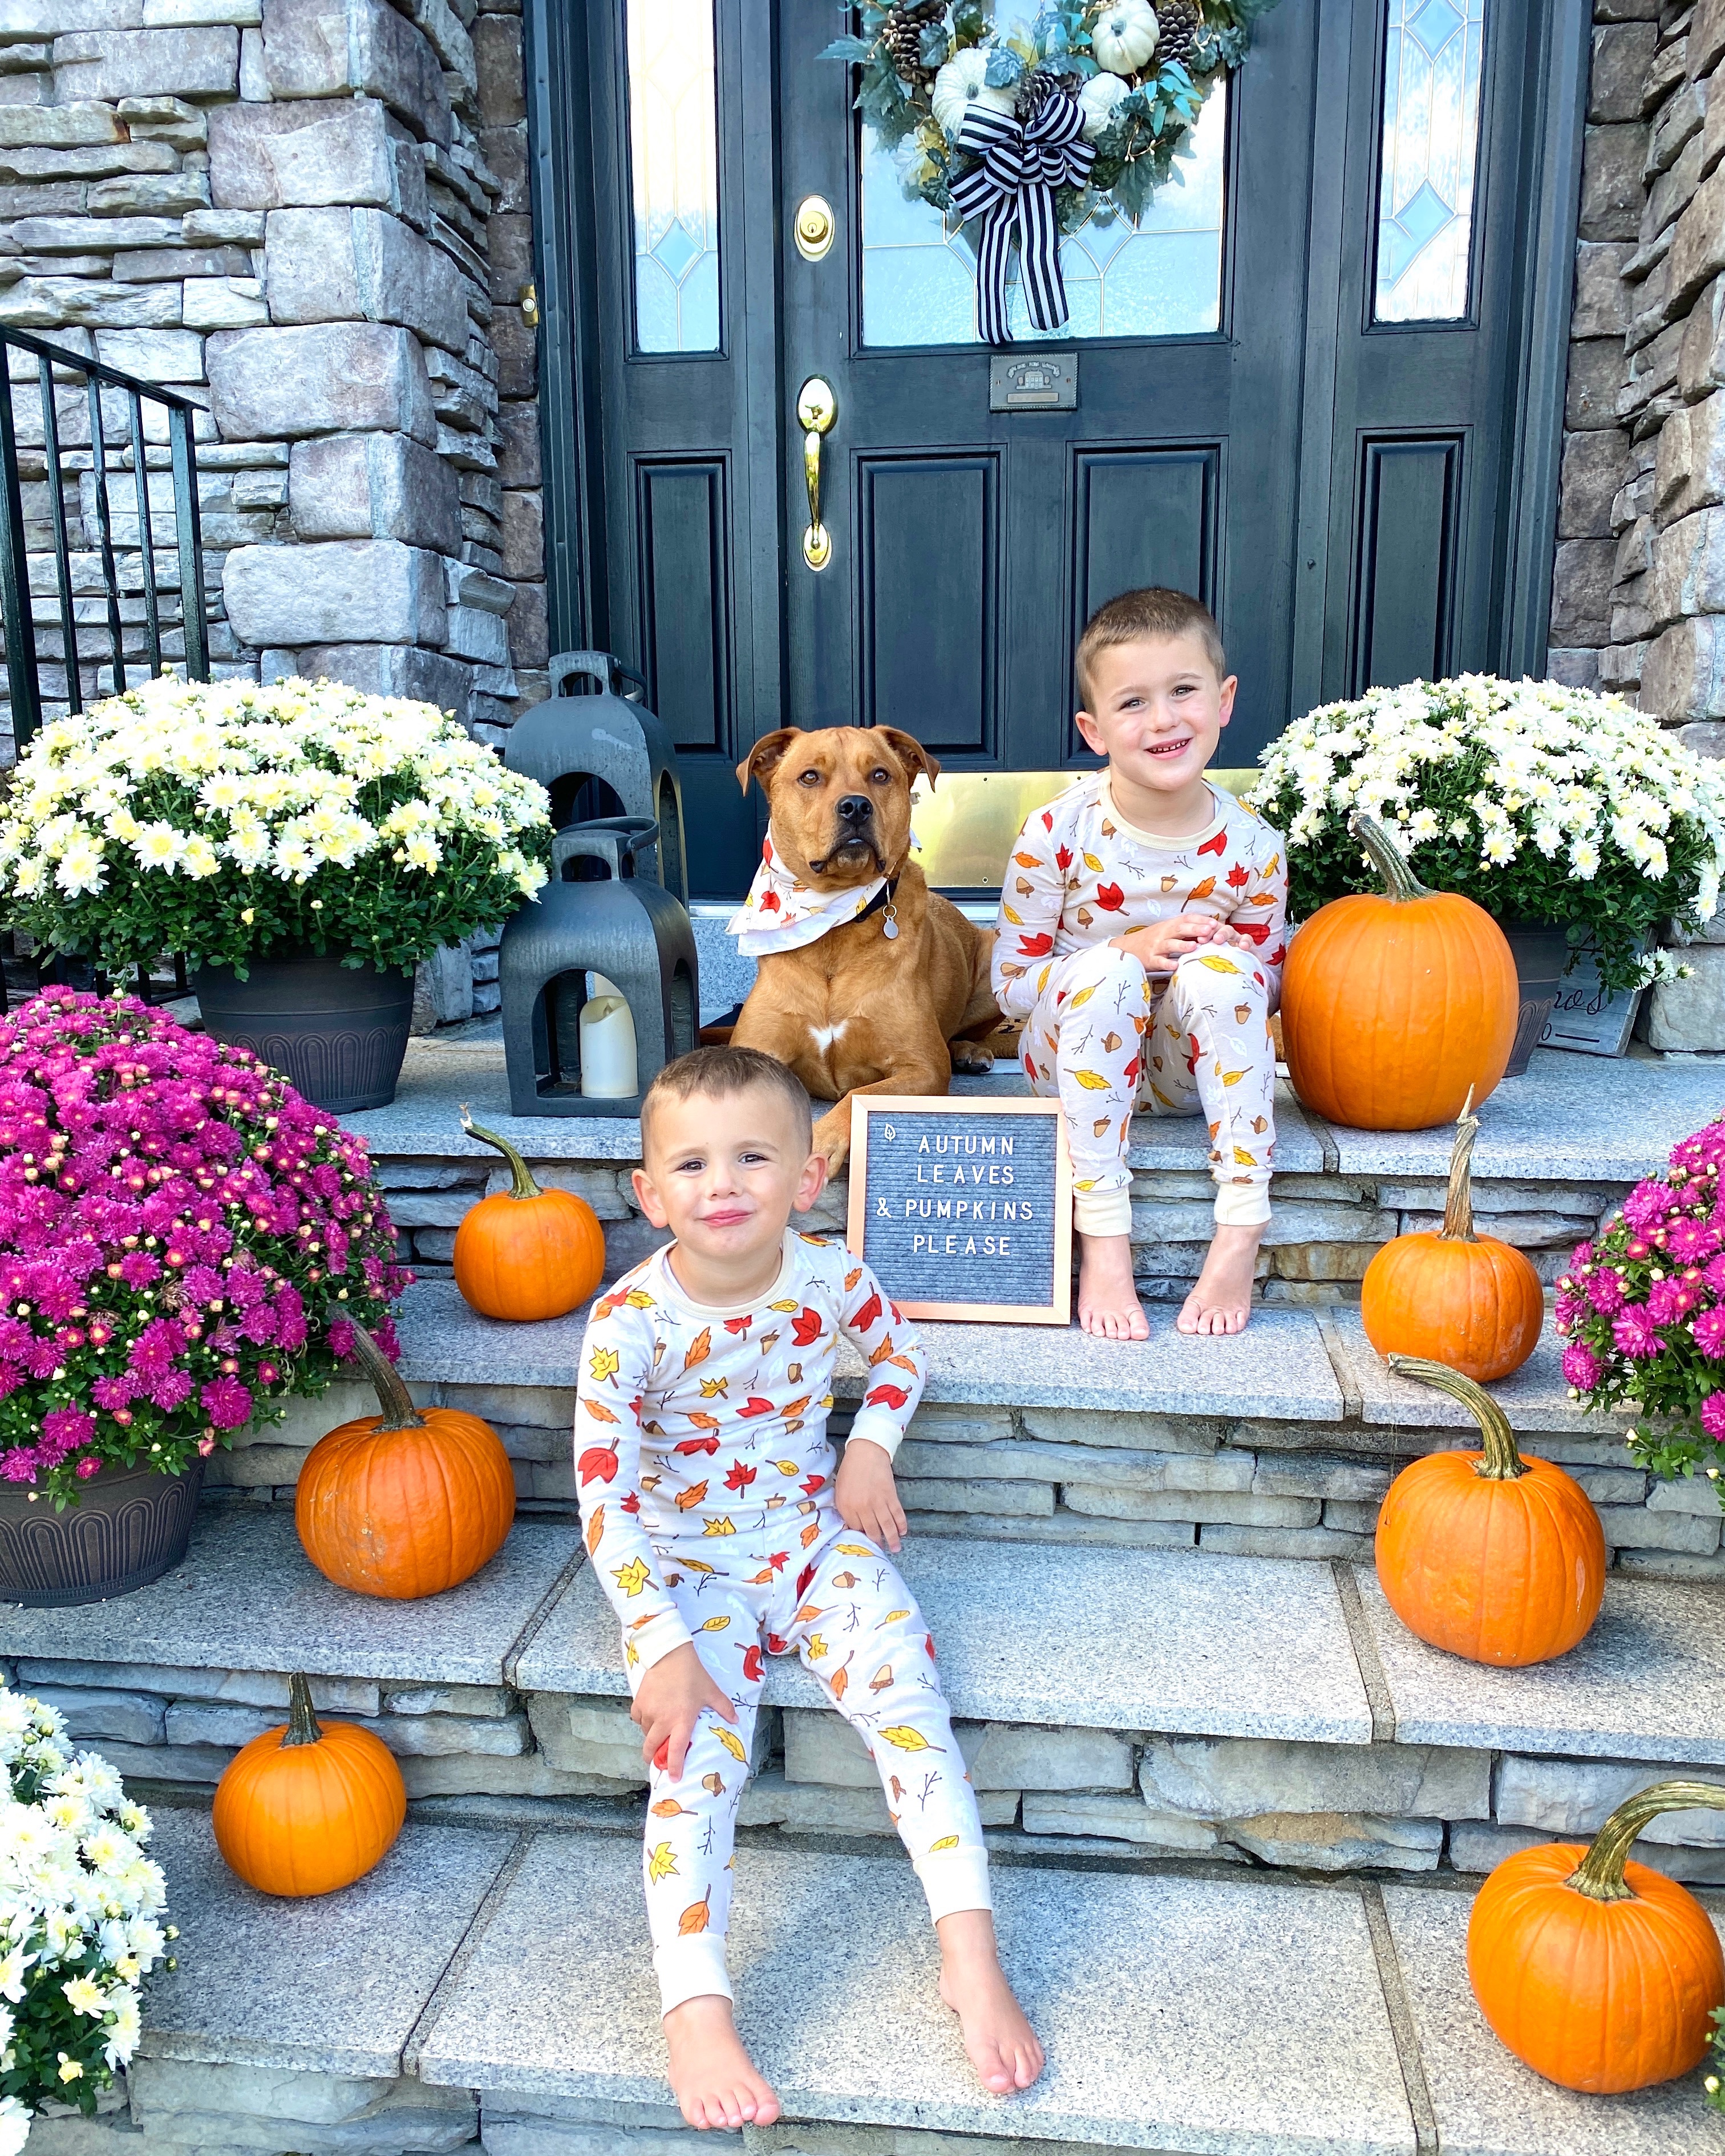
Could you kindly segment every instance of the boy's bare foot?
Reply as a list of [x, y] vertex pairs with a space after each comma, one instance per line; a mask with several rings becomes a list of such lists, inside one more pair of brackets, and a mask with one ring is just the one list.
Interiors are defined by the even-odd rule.
[[1082, 1329], [1095, 1337], [1121, 1341], [1147, 1339], [1150, 1328], [1134, 1285], [1129, 1235], [1096, 1235], [1080, 1234], [1081, 1264], [1079, 1290], [1079, 1322]]
[[1004, 2096], [1029, 2087], [1042, 2071], [1045, 2055], [1000, 1967], [990, 1912], [968, 1909], [941, 1918], [937, 1928], [942, 1950], [941, 1996], [959, 2018], [967, 2053], [983, 2087]]
[[737, 2130], [747, 2121], [764, 2127], [778, 2119], [781, 2109], [775, 2092], [754, 2067], [736, 2031], [731, 2001], [720, 1994], [706, 1994], [685, 2001], [664, 2016], [662, 2024], [670, 2054], [669, 2077], [685, 2120], [692, 2128]]
[[1256, 1257], [1265, 1225], [1217, 1225], [1199, 1281], [1186, 1300], [1176, 1321], [1177, 1329], [1189, 1335], [1236, 1334], [1245, 1328], [1250, 1315]]

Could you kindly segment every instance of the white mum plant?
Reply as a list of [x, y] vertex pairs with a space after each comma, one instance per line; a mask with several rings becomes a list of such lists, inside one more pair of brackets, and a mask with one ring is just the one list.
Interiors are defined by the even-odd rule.
[[1656, 948], [1668, 922], [1692, 932], [1715, 915], [1725, 861], [1725, 767], [1697, 757], [1655, 720], [1614, 697], [1547, 682], [1465, 675], [1451, 680], [1373, 690], [1357, 701], [1320, 707], [1291, 726], [1261, 753], [1264, 771], [1250, 799], [1287, 838], [1292, 913], [1300, 920], [1338, 895], [1376, 888], [1376, 878], [1347, 823], [1355, 811], [1378, 818], [1399, 840], [1422, 883], [1470, 896], [1500, 921], [1567, 928], [1572, 945], [1592, 942], [1601, 976], [1613, 988], [1634, 987], [1678, 971], [1670, 954]]
[[140, 1982], [164, 1955], [175, 1933], [158, 1922], [167, 1896], [162, 1871], [143, 1852], [151, 1830], [148, 1813], [125, 1799], [119, 1774], [95, 1753], [69, 1754], [60, 1713], [42, 1702], [0, 1688], [0, 1755], [8, 1781], [0, 1804], [0, 2156], [14, 2156], [24, 2147], [33, 2113], [49, 2097], [92, 2112], [100, 2092], [131, 2057], [141, 2030]]
[[0, 811], [0, 902], [9, 921], [55, 950], [80, 952], [115, 974], [172, 950], [241, 969], [264, 953], [306, 947], [388, 968], [408, 968], [438, 947], [501, 921], [545, 882], [550, 833], [548, 797], [431, 704], [371, 696], [331, 681], [195, 683], [167, 675], [42, 727], [21, 756]]

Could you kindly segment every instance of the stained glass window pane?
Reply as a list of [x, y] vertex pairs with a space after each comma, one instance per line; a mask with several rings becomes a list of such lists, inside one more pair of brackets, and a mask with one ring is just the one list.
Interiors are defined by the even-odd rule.
[[630, 144], [634, 206], [636, 348], [645, 352], [712, 352], [719, 349], [718, 203], [713, 0], [626, 0]]
[[1472, 213], [1479, 134], [1485, 0], [1388, 0], [1374, 318], [1378, 322], [1460, 319], [1468, 313]]
[[[1219, 326], [1226, 110], [1225, 86], [1211, 93], [1168, 181], [1158, 191], [1136, 228], [1123, 216], [1093, 217], [1061, 243], [1061, 264], [1070, 309], [1067, 325], [1050, 332], [1033, 327], [1018, 280], [1016, 249], [1009, 276], [1009, 321], [1015, 341], [1063, 341], [1101, 337], [1160, 337], [1212, 332]], [[906, 198], [900, 162], [865, 125], [861, 131], [863, 341], [873, 347], [976, 342], [975, 246], [968, 231], [919, 198]]]

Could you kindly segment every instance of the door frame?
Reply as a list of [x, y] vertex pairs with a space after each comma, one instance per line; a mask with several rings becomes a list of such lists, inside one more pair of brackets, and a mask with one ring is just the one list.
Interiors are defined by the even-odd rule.
[[[605, 556], [602, 395], [596, 321], [615, 276], [598, 262], [594, 223], [594, 102], [587, 66], [584, 11], [560, 0], [523, 0], [532, 247], [540, 320], [536, 337], [548, 619], [552, 650], [606, 645], [610, 632], [604, 578], [594, 572]], [[1528, 18], [1514, 342], [1517, 355], [1502, 419], [1507, 443], [1500, 519], [1502, 594], [1489, 664], [1508, 675], [1545, 673], [1591, 33], [1590, 13], [1563, 0], [1532, 0]], [[1346, 156], [1315, 160], [1308, 251], [1307, 353], [1297, 487], [1299, 506], [1290, 717], [1346, 690], [1325, 678], [1324, 648], [1335, 411], [1335, 335], [1314, 336], [1312, 325], [1337, 321], [1346, 159], [1377, 151], [1344, 136]], [[1321, 0], [1316, 110], [1346, 109], [1353, 0]], [[777, 134], [763, 129], [773, 170], [757, 175], [748, 246], [777, 247]], [[781, 611], [776, 588], [747, 597], [758, 665], [773, 649], [768, 617]], [[776, 34], [750, 58], [749, 76], [777, 110]], [[754, 365], [772, 374], [772, 409], [783, 405], [777, 352], [756, 348]], [[779, 722], [775, 713], [758, 707], [752, 719], [760, 732]], [[760, 677], [783, 679], [782, 614], [776, 665]]]

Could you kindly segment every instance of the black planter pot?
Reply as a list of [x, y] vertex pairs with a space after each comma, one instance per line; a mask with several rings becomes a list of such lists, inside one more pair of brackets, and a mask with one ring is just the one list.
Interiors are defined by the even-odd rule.
[[1520, 993], [1520, 1006], [1517, 1032], [1505, 1077], [1523, 1075], [1550, 1016], [1570, 952], [1565, 929], [1542, 924], [1507, 921], [1500, 923], [1516, 962]]
[[218, 1040], [250, 1048], [261, 1060], [283, 1073], [308, 1101], [337, 1115], [388, 1105], [393, 1098], [412, 1022], [413, 983], [412, 973], [343, 967], [336, 955], [321, 957], [307, 952], [253, 961], [243, 982], [228, 965], [200, 965], [192, 977], [206, 1028]]
[[183, 1474], [168, 1476], [141, 1464], [131, 1468], [106, 1467], [80, 1488], [78, 1505], [57, 1512], [50, 1499], [14, 1484], [0, 1484], [0, 1601], [35, 1609], [82, 1605], [128, 1594], [150, 1583], [178, 1564], [186, 1555], [204, 1475], [205, 1460], [196, 1456]]

